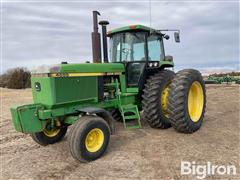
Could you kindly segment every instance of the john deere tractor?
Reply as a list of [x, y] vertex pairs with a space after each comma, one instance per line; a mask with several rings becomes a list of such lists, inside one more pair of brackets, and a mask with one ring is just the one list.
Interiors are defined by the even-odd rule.
[[[152, 128], [166, 129], [172, 126], [178, 131], [184, 133], [192, 133], [196, 131], [200, 128], [203, 121], [205, 111], [206, 99], [205, 87], [203, 79], [199, 71], [192, 69], [188, 69], [182, 70], [176, 73], [170, 70], [174, 67], [173, 58], [165, 55], [164, 45], [163, 41], [169, 37], [164, 30], [157, 30], [141, 25], [131, 25], [115, 29], [107, 33], [106, 27], [108, 23], [107, 21], [102, 21], [98, 23], [98, 15], [101, 15], [97, 11], [93, 11], [93, 26], [92, 39], [93, 63], [70, 64], [66, 62], [51, 67], [47, 70], [43, 71], [33, 71], [31, 77], [32, 93], [34, 103], [11, 108], [12, 120], [16, 130], [23, 133], [29, 133], [34, 141], [43, 146], [55, 143], [61, 141], [65, 135], [69, 126], [71, 126], [68, 138], [70, 151], [73, 157], [78, 160], [83, 162], [95, 160], [103, 155], [108, 146], [111, 134], [114, 134], [114, 121], [122, 121], [125, 128], [141, 128], [140, 110], [144, 113], [141, 119], [145, 119]], [[180, 42], [179, 31], [175, 31], [174, 36], [176, 42]], [[98, 31], [98, 24], [102, 25], [102, 45], [101, 42], [101, 37]], [[110, 39], [109, 55], [108, 56], [107, 38]]]

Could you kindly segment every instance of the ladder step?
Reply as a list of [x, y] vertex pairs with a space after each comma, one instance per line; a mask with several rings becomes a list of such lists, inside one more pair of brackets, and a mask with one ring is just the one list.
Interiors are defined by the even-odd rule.
[[120, 107], [123, 109], [135, 109], [136, 107], [136, 105], [130, 104], [128, 105], [124, 105]]
[[136, 115], [132, 115], [130, 116], [124, 116], [126, 120], [134, 119], [138, 119], [138, 116]]
[[[130, 104], [128, 105], [124, 105], [120, 107], [120, 109], [123, 119], [124, 127], [127, 128], [133, 129], [136, 128], [141, 128], [140, 116], [139, 113], [137, 105]], [[131, 120], [131, 119], [136, 121], [136, 124], [132, 125], [127, 124], [126, 120]], [[128, 113], [129, 113], [131, 114], [129, 115], [124, 115]]]
[[127, 125], [126, 128], [133, 129], [137, 129], [142, 127], [138, 125], [137, 125]]

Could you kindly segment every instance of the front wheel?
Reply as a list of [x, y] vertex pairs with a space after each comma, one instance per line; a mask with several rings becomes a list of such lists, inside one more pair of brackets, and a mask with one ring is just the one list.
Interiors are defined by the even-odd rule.
[[205, 85], [201, 74], [199, 71], [192, 69], [185, 69], [177, 73], [170, 86], [169, 102], [168, 106], [169, 116], [169, 120], [174, 128], [179, 132], [188, 133], [192, 133], [196, 131], [201, 127], [204, 116], [206, 104], [206, 94]]
[[62, 140], [65, 135], [67, 131], [68, 126], [61, 126], [59, 127], [50, 128], [46, 127], [42, 132], [39, 132], [31, 134], [32, 139], [39, 144], [43, 146], [45, 146], [49, 144], [53, 144], [58, 142]]
[[105, 152], [108, 146], [108, 145], [110, 138], [110, 129], [108, 125], [105, 120], [97, 116], [84, 116], [79, 119], [79, 120], [74, 126], [70, 134], [69, 141], [69, 145], [70, 151], [73, 157], [78, 160], [82, 162], [85, 162], [94, 160], [102, 156]]

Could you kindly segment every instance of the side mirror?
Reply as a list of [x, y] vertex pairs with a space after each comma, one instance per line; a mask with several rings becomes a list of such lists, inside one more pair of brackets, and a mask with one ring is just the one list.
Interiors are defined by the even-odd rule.
[[175, 32], [174, 34], [175, 42], [179, 43], [180, 41], [180, 36], [179, 32]]
[[173, 56], [168, 55], [164, 57], [166, 58], [163, 60], [168, 61], [172, 62], [173, 60]]

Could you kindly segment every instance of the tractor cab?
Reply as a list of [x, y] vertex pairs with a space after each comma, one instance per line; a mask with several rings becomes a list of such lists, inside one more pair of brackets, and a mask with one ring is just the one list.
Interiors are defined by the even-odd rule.
[[[167, 67], [173, 67], [174, 65], [172, 56], [165, 56], [164, 46], [163, 42], [163, 38], [169, 39], [168, 35], [162, 33], [162, 31], [175, 31], [174, 36], [176, 42], [180, 42], [179, 34], [179, 30], [159, 30], [153, 29], [149, 27], [141, 25], [132, 25], [114, 29], [108, 32], [106, 26], [110, 23], [107, 21], [101, 21], [98, 23], [98, 16], [100, 13], [96, 11], [93, 11], [93, 24], [92, 41], [93, 63], [102, 63], [102, 57], [101, 53], [103, 52], [103, 63], [119, 63], [124, 64], [125, 68], [125, 73], [126, 77], [127, 87], [138, 87], [141, 91], [145, 81], [147, 76], [148, 76], [154, 71], [166, 68]], [[103, 49], [101, 49], [101, 41], [100, 34], [98, 31], [98, 24], [101, 25], [102, 27], [102, 43]], [[108, 49], [107, 37], [111, 38], [110, 39], [110, 46]], [[110, 53], [108, 56], [108, 50], [109, 49]]]
[[[139, 83], [142, 77], [146, 74], [143, 73], [151, 70], [160, 68], [162, 62], [166, 61], [165, 56], [163, 40], [165, 36], [160, 32], [145, 26], [139, 25], [131, 25], [133, 26], [128, 26], [112, 30], [108, 32], [108, 37], [110, 37], [110, 48], [109, 61], [112, 63], [124, 63], [126, 69], [127, 85], [130, 87], [139, 86]], [[168, 59], [169, 64], [168, 66], [172, 67], [173, 65], [172, 59]]]

